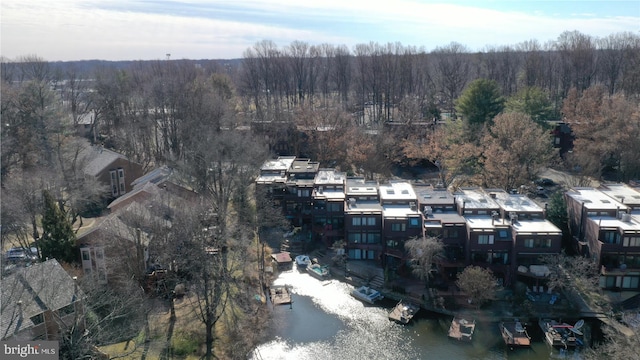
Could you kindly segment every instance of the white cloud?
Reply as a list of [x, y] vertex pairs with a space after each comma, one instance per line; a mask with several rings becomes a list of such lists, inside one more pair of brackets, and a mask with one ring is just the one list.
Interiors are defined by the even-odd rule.
[[[260, 24], [255, 20], [212, 19], [210, 13], [199, 16], [182, 14], [179, 10], [162, 14], [145, 11], [144, 6], [155, 6], [152, 2], [132, 3], [128, 1], [106, 1], [93, 4], [78, 0], [34, 1], [3, 0], [1, 4], [2, 55], [12, 58], [20, 55], [36, 54], [48, 60], [97, 59], [160, 59], [170, 52], [173, 58], [220, 58], [241, 57], [243, 51], [261, 39], [269, 39], [282, 46], [294, 40], [302, 40], [312, 43], [353, 44], [372, 41], [381, 42], [400, 41], [407, 45], [424, 46], [427, 50], [456, 41], [476, 51], [487, 45], [509, 45], [534, 38], [544, 42], [556, 38], [564, 31], [577, 30], [593, 36], [604, 36], [621, 31], [637, 31], [640, 18], [631, 16], [609, 17], [597, 17], [592, 14], [561, 17], [557, 15], [545, 16], [541, 13], [505, 12], [472, 7], [405, 0], [386, 2], [331, 0], [320, 1], [280, 0], [245, 0], [236, 2], [182, 1], [182, 4], [193, 5], [215, 7], [221, 18], [231, 8], [242, 12], [246, 19], [259, 19], [249, 14], [269, 15], [272, 22]], [[318, 28], [307, 27], [305, 22], [322, 22], [325, 26]], [[164, 3], [165, 7], [174, 7], [176, 3]], [[126, 11], [134, 4], [136, 11]]]

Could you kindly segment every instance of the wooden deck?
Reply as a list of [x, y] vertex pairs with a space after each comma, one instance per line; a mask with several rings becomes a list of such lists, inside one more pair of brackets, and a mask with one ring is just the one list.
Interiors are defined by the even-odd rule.
[[393, 321], [403, 324], [409, 323], [414, 316], [420, 309], [418, 305], [405, 301], [400, 300], [398, 303], [390, 313], [389, 312], [388, 318]]
[[273, 305], [282, 305], [291, 304], [291, 296], [289, 290], [286, 286], [274, 286], [269, 289], [270, 297], [271, 301]]
[[475, 321], [469, 318], [464, 318], [459, 316], [455, 316], [450, 326], [448, 334], [449, 337], [457, 340], [466, 341], [472, 341], [475, 328]]

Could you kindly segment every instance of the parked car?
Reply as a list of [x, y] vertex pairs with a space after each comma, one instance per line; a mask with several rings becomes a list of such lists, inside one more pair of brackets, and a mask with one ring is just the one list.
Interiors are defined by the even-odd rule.
[[6, 262], [34, 261], [37, 260], [37, 250], [34, 248], [28, 248], [30, 249], [19, 247], [13, 247], [6, 252], [5, 256]]
[[548, 178], [540, 178], [535, 181], [536, 185], [541, 186], [545, 186], [545, 187], [549, 186], [553, 186], [555, 185], [554, 181]]

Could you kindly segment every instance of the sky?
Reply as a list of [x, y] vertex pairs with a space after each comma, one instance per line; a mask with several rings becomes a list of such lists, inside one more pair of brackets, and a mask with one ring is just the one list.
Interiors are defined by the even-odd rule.
[[169, 53], [171, 59], [222, 59], [241, 58], [246, 50], [261, 40], [271, 40], [282, 49], [297, 39], [313, 45], [320, 44], [345, 45], [352, 50], [355, 44], [374, 42], [381, 44], [396, 42], [430, 51], [454, 42], [464, 45], [471, 51], [480, 51], [489, 46], [513, 45], [534, 39], [543, 44], [557, 39], [563, 31], [576, 31], [599, 38], [621, 32], [630, 32], [640, 35], [640, 0], [585, 1], [539, 0], [452, 0], [446, 1], [416, 0], [203, 0], [0, 0], [0, 55], [11, 60], [28, 55], [36, 55], [48, 61], [95, 60], [146, 60], [165, 59]]

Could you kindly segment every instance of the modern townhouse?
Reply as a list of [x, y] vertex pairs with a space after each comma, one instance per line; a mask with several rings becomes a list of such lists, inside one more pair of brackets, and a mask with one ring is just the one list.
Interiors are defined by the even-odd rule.
[[425, 235], [440, 238], [444, 246], [444, 255], [437, 260], [437, 264], [440, 272], [445, 280], [455, 280], [458, 272], [462, 270], [466, 265], [466, 220], [458, 213], [454, 195], [444, 188], [436, 188], [430, 185], [415, 184], [414, 187], [417, 197], [419, 209], [423, 215], [424, 219], [424, 231]]
[[379, 186], [380, 203], [382, 207], [382, 239], [384, 247], [382, 261], [382, 265], [392, 271], [396, 271], [401, 274], [408, 273], [407, 260], [407, 254], [404, 245], [407, 240], [424, 236], [422, 215], [418, 208], [417, 197], [412, 185], [408, 182], [391, 182], [391, 183]]
[[320, 169], [316, 175], [314, 182], [312, 196], [312, 231], [315, 237], [324, 243], [329, 246], [336, 241], [344, 239], [345, 205], [345, 187], [346, 175], [333, 169]]
[[600, 284], [602, 288], [620, 290], [640, 290], [640, 213], [638, 209], [638, 200], [640, 200], [640, 192], [633, 188], [618, 184], [607, 184], [599, 188], [573, 188], [565, 194], [568, 210], [570, 227], [578, 248], [582, 254], [590, 256], [597, 263], [601, 270]]
[[312, 196], [314, 188], [314, 181], [319, 169], [319, 163], [306, 159], [296, 159], [292, 163], [287, 172], [286, 189], [284, 196], [284, 214], [291, 222], [293, 226], [298, 227], [310, 228], [312, 223]]
[[546, 255], [560, 254], [562, 247], [562, 231], [552, 223], [545, 219], [546, 214], [544, 209], [524, 195], [509, 194], [501, 190], [487, 190], [494, 196], [496, 201], [500, 206], [500, 217], [510, 223], [509, 231], [513, 245], [513, 254], [508, 278], [513, 279], [516, 272], [520, 280], [537, 285], [548, 275], [547, 267], [542, 264], [541, 258]]
[[275, 208], [281, 208], [284, 212], [284, 199], [286, 191], [286, 183], [288, 176], [288, 171], [295, 160], [295, 156], [282, 156], [275, 159], [266, 161], [260, 168], [260, 172], [256, 180], [256, 188], [258, 192], [262, 192], [268, 194]]
[[380, 265], [384, 246], [382, 239], [382, 224], [383, 220], [382, 215], [383, 211], [378, 191], [378, 184], [375, 182], [365, 181], [364, 178], [347, 178], [346, 183], [346, 199], [345, 218], [344, 222], [347, 253], [350, 260], [376, 260]]

